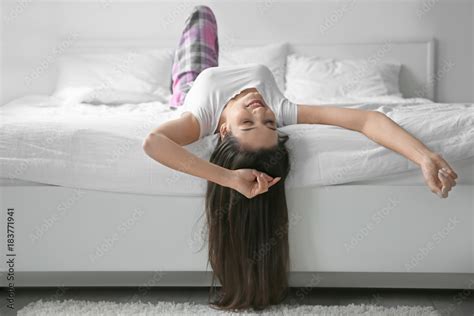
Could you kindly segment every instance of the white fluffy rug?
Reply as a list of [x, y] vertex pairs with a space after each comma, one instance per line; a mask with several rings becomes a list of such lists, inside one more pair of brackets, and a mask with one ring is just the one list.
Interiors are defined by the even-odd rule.
[[131, 303], [119, 303], [107, 301], [86, 301], [69, 299], [62, 301], [44, 301], [40, 300], [31, 303], [18, 311], [18, 315], [23, 316], [35, 315], [33, 316], [76, 315], [115, 315], [144, 315], [227, 315], [322, 315], [326, 316], [333, 315], [371, 315], [410, 316], [441, 315], [431, 306], [408, 306], [386, 307], [375, 305], [367, 305], [363, 304], [357, 305], [351, 304], [343, 306], [301, 305], [289, 305], [281, 304], [276, 306], [272, 306], [261, 312], [254, 312], [250, 311], [240, 312], [228, 312], [218, 311], [206, 305], [190, 303], [159, 302], [156, 304], [139, 302]]

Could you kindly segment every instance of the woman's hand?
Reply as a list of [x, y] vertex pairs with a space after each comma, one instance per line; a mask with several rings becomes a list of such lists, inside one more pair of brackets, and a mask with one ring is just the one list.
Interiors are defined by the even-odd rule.
[[239, 192], [248, 198], [252, 198], [259, 194], [267, 192], [269, 188], [278, 182], [282, 178], [280, 177], [273, 178], [266, 174], [261, 172], [254, 169], [237, 169], [232, 171], [232, 178], [231, 182], [230, 187]]
[[424, 158], [420, 165], [426, 184], [428, 185], [432, 192], [437, 194], [441, 198], [446, 198], [448, 195], [448, 193], [456, 184], [457, 175], [447, 162], [443, 159], [441, 155], [437, 153], [433, 153]]

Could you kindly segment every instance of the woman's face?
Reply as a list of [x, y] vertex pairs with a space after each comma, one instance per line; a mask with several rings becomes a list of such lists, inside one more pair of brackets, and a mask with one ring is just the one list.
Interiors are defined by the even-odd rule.
[[241, 145], [248, 149], [253, 150], [261, 148], [269, 148], [276, 145], [278, 139], [276, 119], [275, 115], [265, 102], [262, 96], [256, 88], [247, 88], [228, 102], [223, 112], [224, 116], [224, 122], [220, 127], [220, 133], [222, 138], [229, 129], [235, 137], [238, 138]]

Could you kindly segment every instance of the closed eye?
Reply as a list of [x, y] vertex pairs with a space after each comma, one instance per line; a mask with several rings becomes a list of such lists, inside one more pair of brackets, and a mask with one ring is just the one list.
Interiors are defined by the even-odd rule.
[[[265, 123], [269, 123], [273, 124], [276, 122], [273, 120], [266, 120]], [[242, 122], [244, 124], [249, 123], [253, 123], [253, 122], [249, 120], [246, 120]]]
[[[267, 125], [268, 128], [273, 130], [277, 130], [276, 129], [273, 125], [275, 123], [275, 121], [273, 120], [266, 120], [265, 123], [270, 123], [272, 124], [272, 127], [271, 125], [271, 127]], [[241, 123], [244, 124], [250, 123], [251, 126], [253, 122], [249, 120], [245, 120]], [[249, 127], [251, 128], [241, 129], [242, 131], [246, 131], [256, 128], [254, 127]]]

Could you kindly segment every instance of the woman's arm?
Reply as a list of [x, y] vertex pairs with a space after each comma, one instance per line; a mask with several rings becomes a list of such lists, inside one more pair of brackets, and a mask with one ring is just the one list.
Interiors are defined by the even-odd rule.
[[196, 142], [199, 138], [199, 124], [193, 116], [189, 113], [185, 113], [184, 115], [176, 119], [165, 122], [150, 132], [143, 143], [143, 150], [152, 158], [166, 166], [176, 170], [200, 177], [224, 186], [229, 186], [228, 180], [230, 177], [229, 170], [220, 166], [213, 164], [198, 157], [181, 146]]
[[181, 117], [165, 122], [158, 127], [152, 130], [144, 140], [142, 145], [145, 152], [153, 159], [173, 169], [206, 179], [222, 186], [234, 188], [249, 198], [267, 191], [269, 187], [278, 182], [279, 178], [273, 178], [265, 174], [259, 175], [254, 170], [248, 169], [230, 170], [200, 158], [190, 152], [181, 146], [195, 142], [199, 139], [200, 131], [199, 123], [191, 113], [184, 113]]
[[[375, 142], [400, 154], [417, 164], [421, 167], [427, 184], [431, 188], [432, 192], [447, 196], [447, 192], [454, 186], [457, 175], [444, 159], [437, 153], [432, 152], [423, 143], [413, 136], [382, 112], [329, 106], [297, 105], [297, 123], [314, 124], [325, 124], [338, 126], [360, 132]], [[443, 177], [438, 177], [438, 169], [447, 168], [447, 174]]]

